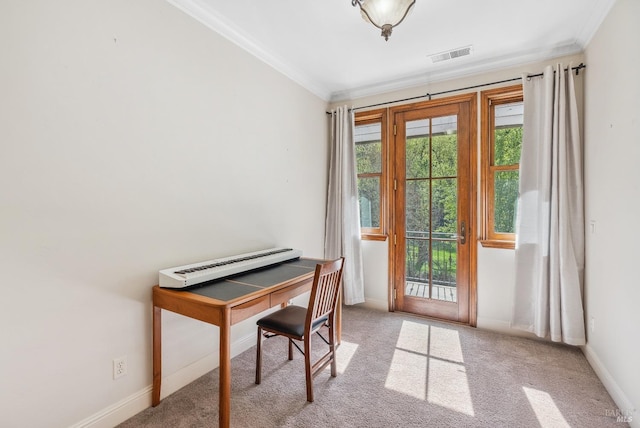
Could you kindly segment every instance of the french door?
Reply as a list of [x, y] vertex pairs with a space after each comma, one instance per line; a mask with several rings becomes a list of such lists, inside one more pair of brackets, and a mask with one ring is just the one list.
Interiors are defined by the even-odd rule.
[[391, 278], [395, 309], [448, 320], [475, 324], [475, 289], [471, 290], [472, 268], [475, 264], [475, 214], [475, 96], [464, 96], [401, 107], [391, 110], [394, 122], [393, 167], [392, 238], [390, 255], [392, 269]]

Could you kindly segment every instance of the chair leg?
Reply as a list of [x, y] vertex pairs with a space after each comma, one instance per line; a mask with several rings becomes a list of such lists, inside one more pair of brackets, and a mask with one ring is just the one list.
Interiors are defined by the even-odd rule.
[[337, 367], [336, 356], [335, 352], [336, 348], [335, 343], [336, 343], [335, 336], [334, 322], [331, 322], [329, 329], [329, 343], [331, 363], [331, 376], [336, 378], [337, 374]]
[[288, 344], [288, 358], [289, 360], [293, 360], [293, 340], [290, 338], [289, 337]]
[[306, 387], [307, 393], [307, 402], [314, 402], [313, 391], [313, 377], [312, 373], [311, 352], [311, 335], [309, 334], [304, 336], [304, 346], [305, 350], [304, 354], [305, 362]]
[[255, 383], [260, 385], [261, 381], [261, 377], [262, 355], [261, 349], [262, 337], [262, 328], [258, 327], [257, 343], [256, 350], [257, 348], [256, 363], [256, 370]]

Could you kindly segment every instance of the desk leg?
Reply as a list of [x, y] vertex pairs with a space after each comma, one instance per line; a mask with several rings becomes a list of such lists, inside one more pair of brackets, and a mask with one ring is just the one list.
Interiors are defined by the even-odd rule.
[[158, 405], [160, 401], [161, 381], [161, 308], [154, 305], [153, 310], [153, 365], [153, 376], [152, 399], [152, 406], [154, 407]]
[[220, 366], [219, 389], [219, 428], [228, 428], [230, 424], [231, 404], [230, 406], [231, 392], [231, 366], [230, 343], [230, 336], [231, 328], [230, 321], [231, 313], [229, 309], [225, 308], [222, 315], [222, 320], [219, 331], [220, 337]]
[[336, 332], [337, 342], [338, 346], [341, 342], [342, 322], [342, 294], [340, 293], [338, 297], [338, 301], [336, 311], [337, 312], [336, 317]]

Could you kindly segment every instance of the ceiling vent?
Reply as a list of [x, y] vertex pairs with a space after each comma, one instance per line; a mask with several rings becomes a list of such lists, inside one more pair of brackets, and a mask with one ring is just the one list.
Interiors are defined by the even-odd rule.
[[472, 50], [472, 46], [468, 46], [464, 47], [458, 48], [452, 50], [435, 54], [429, 56], [433, 63], [441, 62], [444, 61], [464, 56], [470, 55]]

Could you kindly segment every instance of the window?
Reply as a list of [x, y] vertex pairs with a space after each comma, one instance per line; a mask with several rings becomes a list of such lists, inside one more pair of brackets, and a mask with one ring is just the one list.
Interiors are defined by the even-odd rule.
[[386, 158], [387, 154], [386, 109], [373, 111], [359, 112], [355, 114], [355, 125], [354, 138], [357, 168], [358, 194], [359, 198], [360, 220], [362, 239], [381, 240], [386, 240], [385, 222], [386, 204]]
[[482, 92], [481, 102], [482, 126], [482, 160], [481, 191], [482, 217], [481, 244], [486, 247], [505, 248], [515, 248], [515, 220], [517, 209], [519, 178], [519, 165], [522, 141], [523, 123], [523, 94], [521, 84]]

